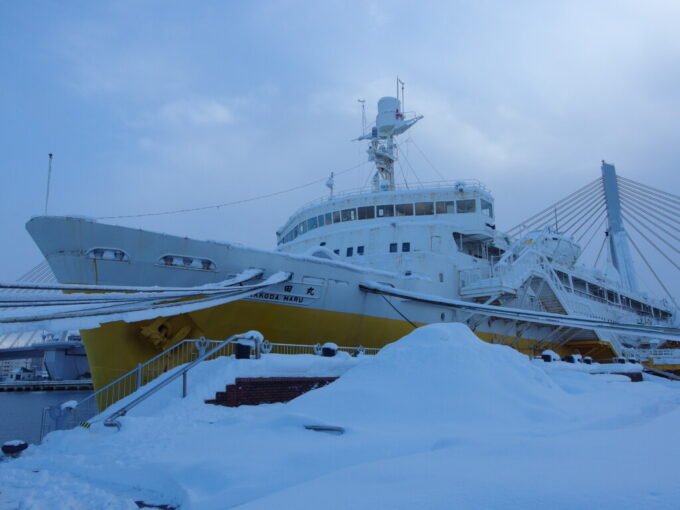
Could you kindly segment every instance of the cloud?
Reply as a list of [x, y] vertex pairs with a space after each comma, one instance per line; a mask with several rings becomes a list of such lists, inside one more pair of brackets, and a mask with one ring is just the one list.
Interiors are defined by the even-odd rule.
[[[32, 168], [25, 156], [39, 149], [57, 154], [59, 164], [53, 197], [54, 211], [101, 215], [181, 208], [277, 191], [322, 177], [365, 160], [365, 144], [350, 141], [361, 133], [361, 108], [356, 99], [365, 99], [369, 125], [374, 119], [377, 98], [394, 94], [397, 74], [406, 82], [406, 108], [426, 116], [409, 133], [428, 160], [406, 142], [404, 155], [423, 181], [439, 178], [430, 162], [448, 179], [480, 178], [496, 194], [499, 228], [511, 226], [598, 176], [600, 159], [613, 160], [621, 174], [678, 194], [680, 155], [674, 136], [680, 131], [680, 33], [676, 28], [680, 2], [590, 1], [450, 1], [209, 3], [151, 2], [92, 4], [66, 12], [62, 6], [41, 7], [44, 18], [34, 16], [30, 7], [17, 7], [16, 25], [1, 25], [6, 40], [16, 42], [8, 55], [17, 61], [3, 77], [5, 168]], [[185, 235], [218, 238], [272, 248], [274, 231], [298, 205], [326, 192], [322, 184], [293, 194], [219, 213], [134, 221], [129, 224]], [[10, 190], [4, 203], [20, 227], [29, 213], [23, 203], [42, 203], [44, 169], [35, 170], [35, 196], [16, 201]], [[361, 186], [370, 174], [367, 167], [336, 177], [337, 190]]]
[[230, 109], [223, 103], [218, 100], [212, 99], [182, 99], [165, 104], [160, 110], [158, 114], [159, 120], [174, 125], [213, 126], [226, 125], [230, 124], [234, 121], [234, 117]]

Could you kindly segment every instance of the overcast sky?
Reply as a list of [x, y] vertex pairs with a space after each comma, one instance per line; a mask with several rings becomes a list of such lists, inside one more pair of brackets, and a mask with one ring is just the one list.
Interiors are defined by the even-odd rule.
[[[48, 151], [55, 154], [49, 213], [100, 217], [194, 207], [252, 197], [304, 184], [365, 161], [365, 145], [352, 141], [362, 130], [358, 99], [365, 98], [369, 120], [375, 117], [375, 103], [382, 95], [394, 95], [397, 74], [406, 84], [405, 107], [426, 117], [410, 131], [404, 150], [420, 180], [477, 178], [495, 193], [498, 227], [509, 227], [599, 176], [600, 159], [615, 163], [619, 174], [680, 195], [678, 132], [680, 127], [680, 1], [541, 1], [351, 2], [347, 1], [215, 2], [163, 1], [71, 2], [0, 1], [0, 175], [1, 181], [0, 280], [13, 280], [42, 260], [23, 226], [31, 216], [43, 213]], [[327, 193], [322, 182], [288, 194], [213, 211], [121, 220], [117, 223], [165, 232], [274, 248], [275, 231], [300, 204]], [[365, 184], [371, 169], [366, 165], [336, 178], [337, 190]]]

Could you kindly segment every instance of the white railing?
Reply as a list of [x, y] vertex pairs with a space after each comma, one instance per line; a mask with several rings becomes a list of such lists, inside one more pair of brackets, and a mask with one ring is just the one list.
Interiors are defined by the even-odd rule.
[[482, 183], [475, 179], [465, 179], [452, 181], [446, 180], [430, 181], [404, 185], [395, 185], [395, 190], [376, 191], [370, 186], [366, 186], [358, 188], [354, 188], [338, 192], [334, 192], [332, 197], [328, 195], [320, 197], [306, 203], [296, 210], [290, 217], [292, 218], [298, 215], [302, 211], [307, 209], [312, 206], [328, 202], [340, 198], [346, 198], [355, 195], [407, 191], [417, 191], [430, 189], [453, 188], [461, 184], [466, 187], [475, 188], [490, 194], [490, 190]]

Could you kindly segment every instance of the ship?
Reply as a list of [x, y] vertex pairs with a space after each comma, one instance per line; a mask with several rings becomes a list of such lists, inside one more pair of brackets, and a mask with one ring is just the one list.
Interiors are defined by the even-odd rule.
[[549, 226], [511, 235], [496, 228], [496, 212], [493, 194], [484, 184], [475, 180], [399, 185], [395, 182], [395, 163], [399, 157], [396, 140], [424, 117], [403, 111], [400, 97], [382, 97], [378, 102], [375, 124], [356, 139], [367, 144], [368, 158], [375, 168], [369, 188], [335, 193], [332, 177], [328, 182], [329, 194], [296, 210], [276, 233], [276, 249], [262, 250], [231, 243], [201, 240], [114, 225], [82, 217], [46, 216], [31, 218], [26, 227], [60, 283], [129, 288], [196, 288], [229, 280], [251, 269], [250, 278], [258, 281], [283, 272], [287, 277], [237, 300], [203, 308], [152, 315], [140, 320], [124, 317], [81, 331], [95, 388], [100, 388], [163, 350], [187, 338], [225, 339], [236, 333], [256, 329], [272, 341], [305, 344], [332, 342], [340, 345], [382, 347], [422, 325], [438, 322], [465, 322], [484, 341], [507, 345], [532, 356], [549, 349], [562, 355], [575, 354], [603, 361], [619, 358], [626, 348], [654, 347], [679, 338], [675, 328], [678, 310], [665, 299], [655, 298], [638, 290], [617, 204], [614, 166], [602, 162], [602, 179], [607, 201], [609, 246], [615, 271], [608, 275], [578, 263], [582, 248], [571, 236]]

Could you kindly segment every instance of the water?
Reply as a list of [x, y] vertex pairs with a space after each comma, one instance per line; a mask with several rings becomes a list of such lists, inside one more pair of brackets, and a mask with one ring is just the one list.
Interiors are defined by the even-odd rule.
[[91, 391], [45, 391], [41, 392], [0, 392], [0, 445], [8, 440], [19, 439], [31, 443], [37, 443], [40, 439], [40, 432], [42, 413], [43, 408], [59, 404], [71, 400], [79, 401], [91, 394]]

